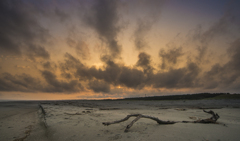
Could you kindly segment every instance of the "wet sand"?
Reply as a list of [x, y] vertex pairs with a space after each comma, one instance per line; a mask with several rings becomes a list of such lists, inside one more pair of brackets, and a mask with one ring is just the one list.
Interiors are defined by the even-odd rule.
[[[223, 141], [227, 140], [236, 141], [240, 139], [240, 100], [189, 100], [183, 101], [180, 100], [176, 101], [60, 101], [8, 102], [0, 102], [0, 141], [15, 141], [19, 140], [30, 141], [84, 141], [88, 140], [111, 141], [116, 140], [123, 141], [127, 140], [134, 141], [156, 140], [169, 141], [179, 140], [177, 141], [196, 140], [203, 141], [207, 140], [216, 141]], [[142, 114], [157, 117], [162, 120], [181, 121], [186, 120], [191, 121], [199, 118], [203, 119], [211, 117], [211, 115], [204, 113], [202, 109], [212, 110], [220, 115], [219, 124], [180, 123], [169, 125], [160, 125], [155, 121], [148, 119], [141, 119], [134, 124], [129, 130], [128, 132], [124, 132], [126, 126], [135, 118], [131, 118], [124, 122], [107, 126], [102, 125], [102, 122], [116, 121], [124, 118], [130, 114]], [[45, 119], [39, 107], [40, 103], [46, 112]]]

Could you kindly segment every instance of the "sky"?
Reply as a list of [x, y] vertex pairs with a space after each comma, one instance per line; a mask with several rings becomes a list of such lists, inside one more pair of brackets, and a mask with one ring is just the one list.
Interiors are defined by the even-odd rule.
[[21, 0], [0, 0], [0, 100], [53, 100], [76, 99], [98, 99], [169, 95], [201, 93], [205, 92], [214, 93], [224, 92], [231, 93], [240, 93], [240, 2], [236, 0], [138, 0]]

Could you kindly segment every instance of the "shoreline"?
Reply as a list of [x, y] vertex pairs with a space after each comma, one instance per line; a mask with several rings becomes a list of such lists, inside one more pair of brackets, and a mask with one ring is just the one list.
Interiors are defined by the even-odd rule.
[[[0, 112], [2, 113], [0, 117], [0, 133], [1, 135], [0, 140], [5, 141], [14, 141], [21, 139], [25, 141], [49, 141], [86, 140], [98, 140], [102, 141], [109, 140], [128, 140], [132, 141], [139, 140], [156, 140], [160, 139], [164, 141], [171, 140], [238, 140], [240, 136], [238, 132], [240, 129], [240, 100], [198, 100], [144, 101], [135, 100], [131, 101], [126, 100], [122, 101], [107, 101], [99, 100], [95, 101], [77, 100], [68, 100], [64, 101], [28, 101], [0, 102]], [[199, 118], [203, 119], [211, 116], [203, 112], [202, 109], [212, 110], [220, 115], [219, 124], [209, 124], [179, 123], [171, 125], [159, 125], [154, 121], [147, 119], [141, 119], [134, 124], [126, 134], [124, 130], [126, 127], [133, 119], [132, 117], [127, 121], [121, 123], [108, 126], [102, 125], [102, 122], [110, 122], [122, 119], [130, 114], [142, 114], [156, 117], [162, 120], [181, 121]], [[46, 127], [44, 127], [44, 123], [41, 112], [37, 104], [41, 104], [46, 112]]]

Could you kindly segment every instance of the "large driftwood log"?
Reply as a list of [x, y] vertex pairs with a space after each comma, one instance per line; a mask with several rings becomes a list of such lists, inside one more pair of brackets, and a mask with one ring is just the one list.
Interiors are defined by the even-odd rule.
[[103, 122], [102, 124], [106, 126], [113, 124], [114, 124], [126, 121], [127, 120], [131, 117], [137, 117], [129, 124], [128, 124], [125, 130], [126, 133], [130, 128], [131, 127], [132, 127], [135, 122], [136, 122], [141, 118], [147, 118], [155, 121], [159, 124], [167, 124], [184, 123], [216, 123], [216, 122], [220, 117], [217, 113], [215, 114], [212, 110], [208, 111], [202, 110], [206, 113], [208, 113], [212, 115], [212, 117], [206, 119], [202, 119], [194, 121], [165, 121], [161, 120], [156, 117], [148, 116], [149, 115], [135, 114], [127, 115], [126, 117], [120, 120], [115, 121], [111, 122]]

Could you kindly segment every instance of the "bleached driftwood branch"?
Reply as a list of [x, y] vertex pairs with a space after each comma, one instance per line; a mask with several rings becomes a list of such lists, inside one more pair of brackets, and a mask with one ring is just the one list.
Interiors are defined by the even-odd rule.
[[212, 115], [212, 117], [205, 119], [201, 119], [193, 121], [181, 121], [184, 123], [216, 123], [216, 122], [220, 117], [218, 114], [213, 112], [212, 110], [208, 111], [203, 110], [204, 112]]
[[156, 117], [148, 116], [149, 115], [135, 114], [127, 115], [126, 117], [120, 120], [115, 121], [111, 122], [103, 122], [102, 124], [106, 126], [113, 124], [114, 124], [126, 121], [127, 120], [131, 117], [137, 117], [129, 124], [128, 124], [125, 130], [126, 133], [130, 128], [131, 127], [132, 127], [135, 122], [136, 122], [141, 118], [147, 118], [155, 121], [159, 124], [167, 124], [184, 123], [216, 123], [216, 122], [220, 117], [216, 112], [216, 114], [212, 111], [207, 111], [203, 110], [203, 111], [212, 115], [212, 117], [207, 119], [203, 119], [194, 121], [165, 121], [161, 120]]

